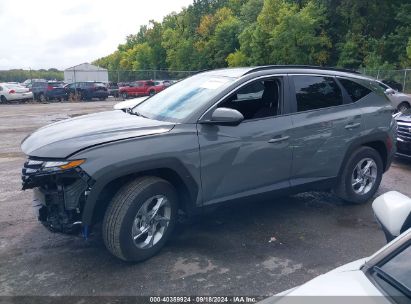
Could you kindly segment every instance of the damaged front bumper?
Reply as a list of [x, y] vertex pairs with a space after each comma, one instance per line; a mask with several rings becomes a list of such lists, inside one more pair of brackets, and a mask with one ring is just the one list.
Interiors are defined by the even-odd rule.
[[68, 170], [55, 172], [46, 172], [42, 171], [42, 166], [44, 161], [37, 159], [29, 159], [24, 165], [22, 172], [22, 190], [33, 189], [34, 198], [33, 199], [33, 206], [40, 222], [50, 230], [54, 232], [70, 233], [71, 234], [80, 232], [81, 224], [82, 212], [88, 192], [94, 181], [79, 167], [73, 168]]

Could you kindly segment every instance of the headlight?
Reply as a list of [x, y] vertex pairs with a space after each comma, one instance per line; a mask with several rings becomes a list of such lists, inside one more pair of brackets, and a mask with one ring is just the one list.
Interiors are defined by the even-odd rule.
[[83, 159], [79, 159], [81, 160], [65, 161], [46, 161], [44, 162], [42, 167], [42, 171], [59, 171], [66, 170], [77, 167], [78, 166], [84, 163], [86, 161]]

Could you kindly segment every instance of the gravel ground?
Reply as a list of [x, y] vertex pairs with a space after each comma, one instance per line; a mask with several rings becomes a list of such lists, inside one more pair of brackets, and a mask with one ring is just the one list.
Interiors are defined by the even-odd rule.
[[[0, 228], [0, 295], [234, 295], [267, 296], [298, 285], [320, 274], [345, 263], [372, 254], [386, 242], [374, 219], [370, 202], [363, 205], [343, 205], [332, 194], [311, 192], [269, 201], [256, 201], [250, 204], [237, 204], [220, 208], [208, 214], [183, 221], [178, 225], [171, 241], [157, 256], [143, 263], [133, 264], [121, 262], [110, 255], [105, 249], [98, 230], [88, 242], [81, 238], [50, 233], [37, 222], [31, 209], [31, 191], [21, 191], [20, 173], [24, 158], [19, 147], [21, 140], [35, 129], [51, 122], [98, 111], [110, 110], [115, 101], [99, 102], [5, 105], [0, 106]], [[397, 190], [411, 196], [409, 181], [411, 174], [411, 162], [396, 160], [383, 179], [379, 194], [391, 190]]]

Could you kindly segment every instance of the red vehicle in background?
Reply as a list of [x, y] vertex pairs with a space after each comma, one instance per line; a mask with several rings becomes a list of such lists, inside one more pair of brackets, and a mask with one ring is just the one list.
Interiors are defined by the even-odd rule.
[[119, 88], [119, 92], [121, 96], [125, 99], [132, 97], [147, 96], [151, 96], [165, 89], [166, 85], [161, 81], [143, 80], [145, 81], [138, 81], [128, 84], [130, 85], [124, 86]]

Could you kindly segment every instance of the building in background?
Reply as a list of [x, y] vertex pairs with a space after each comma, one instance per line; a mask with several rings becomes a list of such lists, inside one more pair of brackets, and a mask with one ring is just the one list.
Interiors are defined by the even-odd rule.
[[95, 81], [107, 83], [108, 81], [108, 73], [107, 69], [102, 68], [88, 63], [84, 63], [69, 68], [64, 71], [64, 82], [67, 83], [79, 82], [90, 81]]

